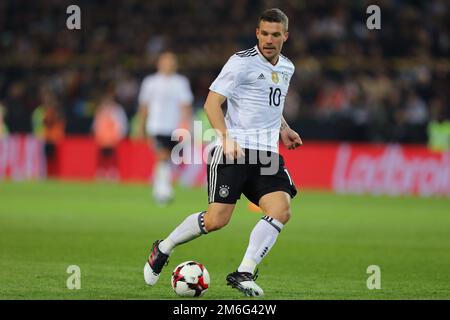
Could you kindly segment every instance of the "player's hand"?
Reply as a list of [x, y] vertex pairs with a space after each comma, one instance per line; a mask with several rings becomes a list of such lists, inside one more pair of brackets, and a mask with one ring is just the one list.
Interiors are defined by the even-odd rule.
[[280, 137], [284, 145], [290, 150], [294, 149], [302, 145], [303, 143], [298, 133], [291, 129], [292, 128], [287, 127], [280, 132]]
[[246, 156], [244, 152], [240, 146], [234, 139], [228, 137], [223, 139], [223, 152], [227, 159], [232, 160], [236, 159], [242, 156]]

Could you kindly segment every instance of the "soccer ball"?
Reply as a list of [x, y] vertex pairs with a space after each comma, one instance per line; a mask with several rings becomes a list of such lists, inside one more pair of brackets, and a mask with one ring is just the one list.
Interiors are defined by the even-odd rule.
[[174, 270], [172, 274], [171, 283], [172, 287], [176, 293], [180, 296], [198, 297], [204, 294], [208, 290], [210, 282], [210, 277], [208, 272], [206, 268], [201, 264], [197, 262], [193, 261], [187, 261], [178, 265]]

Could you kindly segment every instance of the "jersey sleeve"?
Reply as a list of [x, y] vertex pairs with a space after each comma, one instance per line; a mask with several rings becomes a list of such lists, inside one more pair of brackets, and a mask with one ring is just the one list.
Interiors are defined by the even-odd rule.
[[138, 101], [139, 105], [145, 105], [149, 103], [151, 92], [151, 86], [150, 82], [151, 82], [149, 78], [145, 78], [142, 82], [139, 93], [138, 97]]
[[227, 62], [222, 69], [220, 73], [211, 85], [209, 89], [226, 97], [229, 98], [231, 97], [235, 89], [242, 81], [242, 76], [245, 71], [245, 59], [241, 58], [237, 56], [232, 56]]
[[179, 91], [180, 99], [181, 103], [188, 104], [192, 104], [194, 99], [194, 97], [190, 87], [190, 84], [188, 79], [184, 77], [182, 77], [180, 83], [180, 93]]

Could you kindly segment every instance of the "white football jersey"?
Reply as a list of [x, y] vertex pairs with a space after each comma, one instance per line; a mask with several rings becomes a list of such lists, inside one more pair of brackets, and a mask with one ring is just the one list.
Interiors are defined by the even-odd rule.
[[290, 81], [295, 69], [293, 63], [281, 54], [275, 66], [270, 63], [256, 46], [250, 49], [238, 52], [229, 59], [209, 89], [226, 97], [227, 101], [227, 112], [225, 116], [225, 121], [229, 134], [244, 148], [277, 152], [282, 113]]
[[173, 130], [179, 127], [181, 118], [181, 106], [184, 104], [192, 104], [193, 100], [193, 95], [190, 87], [189, 80], [185, 77], [179, 74], [167, 75], [156, 73], [145, 78], [142, 83], [138, 99], [139, 105], [146, 105], [148, 109], [148, 114], [146, 126], [147, 132], [151, 135], [171, 135]]

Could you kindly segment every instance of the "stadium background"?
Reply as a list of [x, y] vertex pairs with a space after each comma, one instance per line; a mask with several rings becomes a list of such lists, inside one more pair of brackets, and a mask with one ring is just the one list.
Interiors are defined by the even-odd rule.
[[[152, 203], [146, 182], [151, 180], [154, 155], [146, 141], [135, 139], [134, 124], [139, 86], [144, 76], [154, 71], [157, 54], [166, 49], [174, 50], [180, 61], [180, 72], [190, 79], [195, 98], [196, 115], [202, 120], [202, 108], [210, 83], [231, 54], [255, 45], [254, 29], [258, 15], [263, 8], [278, 6], [290, 17], [290, 38], [282, 52], [297, 65], [285, 108], [285, 116], [289, 124], [302, 135], [305, 145], [293, 153], [282, 151], [301, 194], [292, 205], [299, 218], [292, 223], [280, 245], [267, 259], [266, 284], [270, 298], [449, 298], [449, 256], [450, 132], [449, 77], [450, 66], [449, 3], [443, 0], [423, 1], [158, 1], [117, 0], [111, 1], [8, 1], [0, 2], [0, 191], [1, 245], [0, 298], [144, 298], [174, 298], [167, 286], [152, 292], [141, 287], [139, 265], [151, 240], [164, 234], [187, 213], [202, 209], [206, 204], [203, 167], [186, 172], [177, 191], [177, 201], [169, 208], [158, 208]], [[92, 136], [92, 126], [99, 99], [112, 83], [115, 87], [116, 100], [123, 106], [129, 121], [127, 136], [118, 147], [119, 180], [133, 184], [97, 181], [97, 145]], [[198, 258], [211, 269], [218, 288], [211, 291], [211, 298], [236, 297], [218, 284], [228, 270], [224, 266], [237, 262], [212, 253], [206, 257], [197, 252], [213, 252], [214, 245], [202, 239], [188, 248], [182, 248], [176, 260]], [[69, 263], [81, 264], [91, 277], [84, 290], [67, 294], [65, 269]], [[381, 293], [367, 290], [365, 268], [375, 262], [392, 270], [386, 277], [390, 282]], [[246, 203], [241, 201], [231, 232], [246, 235], [257, 215], [247, 214]], [[381, 30], [368, 30], [366, 7], [375, 3], [381, 7]], [[81, 8], [81, 30], [68, 30], [66, 7], [73, 3]], [[228, 245], [230, 232], [211, 236], [227, 253], [244, 249], [247, 238], [242, 236], [241, 243]], [[274, 262], [278, 259], [292, 259], [297, 268], [287, 271]], [[60, 125], [53, 133], [47, 126], [46, 116], [53, 116]], [[101, 274], [115, 280], [113, 285], [105, 285]], [[30, 260], [36, 261], [33, 268], [22, 265]], [[104, 267], [112, 260], [118, 268]], [[50, 104], [51, 115], [46, 115], [46, 104]]]

